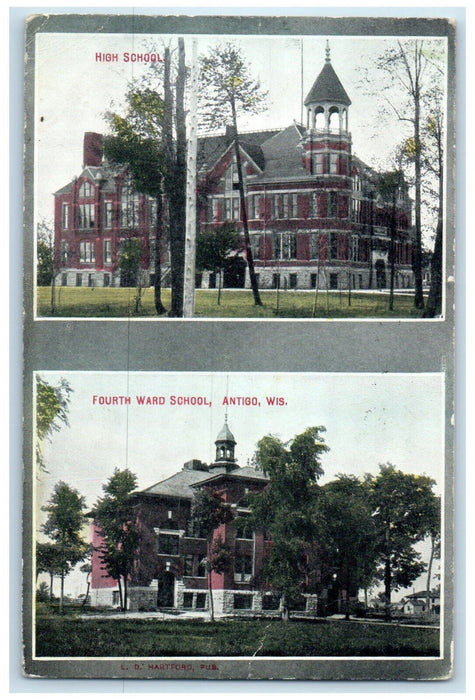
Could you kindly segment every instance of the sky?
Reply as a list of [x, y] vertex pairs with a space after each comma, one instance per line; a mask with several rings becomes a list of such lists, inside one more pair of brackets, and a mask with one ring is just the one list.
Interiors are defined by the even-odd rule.
[[[36, 35], [35, 128], [35, 180], [36, 220], [51, 219], [53, 210], [53, 193], [71, 181], [81, 171], [83, 135], [88, 131], [106, 132], [104, 115], [113, 104], [119, 112], [129, 83], [148, 70], [147, 64], [121, 61], [123, 52], [151, 50], [163, 54], [164, 44], [175, 45], [176, 39], [166, 35], [100, 34], [56, 34], [40, 33]], [[266, 111], [239, 119], [239, 130], [255, 130], [285, 127], [302, 118], [301, 104], [324, 64], [327, 36], [299, 37], [258, 35], [259, 37], [233, 36], [232, 40], [240, 47], [249, 65], [251, 75], [261, 82], [262, 89], [268, 92]], [[408, 133], [408, 124], [392, 117], [387, 123], [380, 117], [381, 96], [369, 95], [361, 80], [366, 71], [372, 83], [373, 94], [381, 83], [375, 68], [376, 57], [395, 44], [396, 38], [333, 36], [329, 38], [332, 64], [352, 102], [349, 112], [349, 129], [352, 133], [354, 154], [373, 167], [387, 167], [387, 157]], [[214, 46], [228, 39], [209, 36], [196, 36], [198, 55], [204, 55]], [[109, 63], [96, 60], [96, 53], [119, 53], [119, 62]], [[425, 46], [429, 52], [436, 47], [445, 51], [445, 40], [425, 38]], [[391, 99], [401, 105], [395, 77]], [[185, 40], [186, 55], [191, 56], [191, 40], [188, 36]]]
[[[310, 426], [325, 426], [324, 436], [330, 451], [322, 456], [323, 476], [320, 483], [332, 480], [341, 472], [362, 477], [365, 473], [377, 474], [380, 464], [391, 462], [403, 472], [428, 475], [436, 481], [435, 492], [443, 494], [444, 468], [444, 384], [442, 374], [238, 373], [147, 373], [41, 372], [41, 378], [54, 386], [64, 377], [72, 389], [67, 426], [62, 426], [43, 447], [47, 471], [35, 478], [37, 529], [44, 516], [39, 509], [48, 499], [57, 481], [63, 480], [84, 495], [89, 508], [102, 494], [102, 486], [117, 468], [127, 467], [138, 476], [138, 489], [144, 489], [180, 470], [186, 461], [196, 458], [208, 463], [214, 460], [214, 441], [224, 422], [227, 407], [228, 424], [237, 442], [235, 455], [240, 466], [246, 466], [262, 436], [272, 434], [286, 442]], [[212, 405], [172, 405], [172, 397], [199, 397]], [[225, 397], [249, 397], [256, 405], [227, 406], [222, 403]], [[139, 405], [136, 396], [164, 397], [154, 405]], [[268, 406], [267, 397], [283, 398], [283, 406]], [[105, 405], [108, 400], [115, 396], [117, 405]], [[80, 585], [73, 577], [67, 587]], [[131, 397], [128, 406], [121, 397]]]

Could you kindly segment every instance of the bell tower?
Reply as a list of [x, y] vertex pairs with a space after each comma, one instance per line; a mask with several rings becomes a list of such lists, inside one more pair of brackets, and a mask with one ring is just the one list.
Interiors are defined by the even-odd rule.
[[327, 39], [325, 54], [326, 54], [324, 66], [315, 81], [304, 102], [307, 112], [307, 130], [318, 131], [329, 133], [338, 133], [342, 135], [348, 135], [348, 110], [351, 102], [331, 63], [329, 43]]
[[236, 442], [234, 437], [228, 426], [226, 414], [224, 424], [215, 441], [216, 451], [215, 461], [212, 467], [226, 467], [227, 470], [231, 470], [237, 468], [235, 457], [235, 448]]
[[331, 62], [329, 41], [327, 40], [325, 52], [325, 62], [304, 102], [307, 115], [307, 131], [304, 143], [305, 153], [304, 159], [307, 170], [314, 175], [349, 177], [351, 146], [351, 135], [348, 129], [348, 113], [351, 101], [335, 71]]

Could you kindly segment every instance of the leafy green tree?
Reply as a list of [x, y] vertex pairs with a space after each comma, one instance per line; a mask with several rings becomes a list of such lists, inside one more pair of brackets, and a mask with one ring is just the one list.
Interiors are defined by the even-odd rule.
[[45, 241], [41, 239], [37, 241], [37, 286], [50, 286], [53, 274], [53, 257], [52, 250]]
[[38, 374], [36, 380], [36, 439], [35, 452], [37, 465], [42, 471], [47, 471], [44, 460], [43, 449], [44, 441], [51, 438], [53, 432], [60, 430], [61, 424], [68, 425], [68, 416], [70, 397], [72, 390], [67, 380], [61, 379], [57, 386], [53, 386], [42, 380]]
[[163, 215], [162, 196], [165, 165], [163, 149], [161, 142], [164, 111], [164, 102], [157, 92], [149, 88], [142, 89], [132, 88], [126, 96], [127, 108], [125, 116], [109, 112], [106, 117], [113, 133], [104, 139], [104, 153], [111, 163], [127, 166], [135, 191], [154, 198], [156, 210], [154, 245], [154, 260], [155, 272], [154, 285], [155, 307], [158, 315], [166, 311], [161, 301], [161, 257], [163, 245]]
[[99, 548], [99, 555], [109, 575], [118, 582], [121, 609], [126, 610], [128, 602], [128, 581], [132, 572], [139, 538], [134, 508], [130, 496], [137, 485], [137, 476], [127, 469], [121, 470], [116, 468], [113, 474], [103, 486], [104, 496], [97, 501], [93, 509], [94, 518], [99, 528], [102, 539], [102, 544]]
[[82, 539], [81, 531], [86, 521], [86, 516], [84, 511], [85, 498], [63, 481], [59, 481], [55, 486], [48, 503], [41, 508], [47, 514], [47, 518], [41, 529], [53, 542], [56, 547], [57, 556], [56, 563], [61, 581], [60, 608], [62, 612], [64, 595], [64, 581], [66, 576], [74, 566], [85, 558], [88, 548], [87, 543]]
[[220, 300], [222, 283], [221, 279], [224, 267], [230, 255], [239, 248], [240, 236], [235, 230], [232, 224], [226, 223], [214, 229], [209, 228], [200, 232], [197, 237], [196, 244], [196, 268], [200, 271], [204, 269], [219, 273], [218, 298], [217, 303], [220, 304]]
[[434, 514], [437, 498], [433, 491], [434, 480], [427, 476], [402, 473], [393, 464], [380, 465], [380, 473], [375, 477], [367, 477], [367, 484], [370, 489], [370, 504], [374, 508], [373, 517], [376, 529], [375, 546], [380, 563], [378, 574], [384, 585], [386, 605], [386, 619], [390, 619], [391, 591], [408, 586], [425, 571], [425, 566], [414, 546], [430, 534], [434, 527]]
[[207, 541], [207, 554], [205, 562], [207, 573], [211, 620], [214, 621], [214, 609], [212, 579], [212, 572], [221, 573], [230, 567], [232, 559], [230, 550], [220, 537], [214, 538], [215, 531], [221, 525], [233, 521], [233, 514], [229, 505], [223, 502], [219, 496], [204, 488], [196, 492], [192, 505], [191, 515], [194, 525], [200, 533]]
[[46, 603], [51, 600], [51, 596], [46, 582], [42, 582], [39, 586], [36, 591], [36, 601]]
[[361, 481], [355, 476], [339, 474], [336, 479], [322, 486], [316, 506], [316, 515], [319, 519], [321, 530], [320, 536], [334, 568], [339, 584], [346, 592], [345, 617], [349, 620], [350, 610], [350, 596], [355, 596], [360, 588], [365, 588], [370, 584], [376, 573], [377, 554], [374, 547], [375, 524], [371, 514], [368, 484]]
[[61, 553], [58, 545], [51, 542], [36, 542], [36, 579], [40, 573], [47, 573], [50, 577], [49, 594], [50, 601], [53, 597], [53, 584], [54, 576], [60, 576], [62, 570]]
[[141, 262], [142, 258], [143, 245], [140, 238], [131, 237], [124, 240], [121, 245], [118, 258], [119, 266], [124, 277], [127, 286], [136, 285], [136, 294], [134, 302], [134, 313], [139, 314], [142, 307], [142, 293], [143, 289], [142, 270]]
[[250, 499], [251, 508], [250, 523], [255, 529], [268, 531], [272, 538], [272, 546], [264, 561], [263, 577], [281, 596], [282, 619], [288, 619], [288, 600], [300, 593], [307, 576], [308, 549], [315, 544], [318, 532], [314, 515], [314, 505], [317, 494], [317, 480], [323, 473], [320, 457], [329, 449], [322, 436], [325, 431], [324, 426], [309, 427], [289, 443], [283, 443], [279, 438], [269, 435], [259, 441], [256, 454], [256, 464], [270, 480], [268, 487]]
[[55, 280], [59, 265], [59, 261], [54, 251], [54, 234], [53, 223], [43, 218], [37, 225], [37, 286], [51, 286], [50, 305], [51, 313], [54, 315], [56, 308]]
[[239, 113], [257, 113], [263, 109], [266, 93], [262, 92], [259, 82], [252, 78], [241, 52], [234, 44], [229, 43], [212, 50], [208, 56], [201, 57], [201, 73], [200, 77], [203, 90], [202, 112], [204, 124], [210, 128], [222, 128], [223, 124], [232, 123], [234, 142], [234, 151], [238, 176], [242, 221], [246, 256], [255, 305], [262, 306], [254, 265], [250, 239], [246, 206], [240, 142], [237, 122]]

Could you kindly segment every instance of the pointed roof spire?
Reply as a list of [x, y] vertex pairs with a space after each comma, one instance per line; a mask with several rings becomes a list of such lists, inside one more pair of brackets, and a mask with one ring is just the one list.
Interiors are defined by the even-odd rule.
[[352, 103], [336, 73], [331, 63], [329, 43], [327, 39], [326, 54], [326, 59], [322, 69], [316, 79], [304, 102], [306, 106], [312, 103], [333, 102], [348, 106]]
[[229, 428], [227, 421], [227, 414], [226, 412], [225, 422], [222, 428], [217, 437], [215, 442], [227, 441], [236, 444], [235, 438]]

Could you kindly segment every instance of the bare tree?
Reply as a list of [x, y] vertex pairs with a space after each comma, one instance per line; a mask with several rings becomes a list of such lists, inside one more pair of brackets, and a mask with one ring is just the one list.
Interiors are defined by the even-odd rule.
[[246, 206], [244, 181], [242, 169], [241, 149], [237, 122], [238, 114], [244, 112], [256, 113], [262, 110], [266, 94], [261, 91], [260, 83], [252, 79], [239, 49], [232, 42], [211, 51], [209, 55], [201, 58], [201, 79], [205, 98], [202, 106], [204, 122], [211, 128], [221, 127], [230, 121], [233, 129], [234, 150], [238, 179], [245, 252], [248, 266], [251, 286], [255, 304], [262, 307], [254, 265], [250, 239]]

